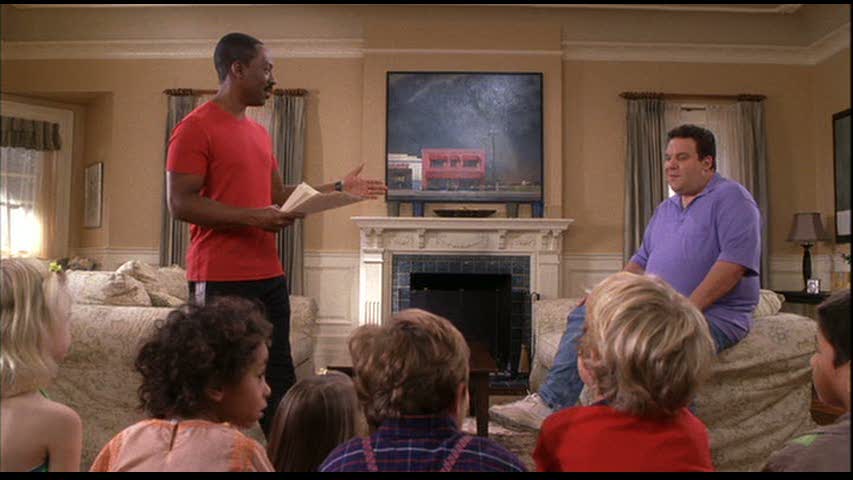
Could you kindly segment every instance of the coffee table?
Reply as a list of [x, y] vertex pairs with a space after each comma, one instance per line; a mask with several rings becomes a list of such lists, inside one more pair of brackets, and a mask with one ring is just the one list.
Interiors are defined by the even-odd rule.
[[[477, 436], [488, 437], [489, 407], [489, 374], [498, 370], [494, 359], [485, 345], [475, 342], [469, 345], [471, 353], [469, 361], [469, 392], [471, 413], [476, 416]], [[328, 369], [342, 372], [350, 376], [354, 374], [351, 366], [338, 366], [328, 365]]]

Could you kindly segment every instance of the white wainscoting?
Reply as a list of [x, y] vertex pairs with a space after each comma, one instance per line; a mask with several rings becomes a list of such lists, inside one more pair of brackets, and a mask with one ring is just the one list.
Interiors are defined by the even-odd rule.
[[304, 295], [314, 298], [318, 306], [317, 333], [315, 352], [315, 366], [319, 368], [331, 365], [346, 365], [350, 363], [346, 342], [349, 335], [356, 326], [358, 321], [359, 255], [358, 251], [346, 252], [328, 252], [306, 251], [304, 258]]

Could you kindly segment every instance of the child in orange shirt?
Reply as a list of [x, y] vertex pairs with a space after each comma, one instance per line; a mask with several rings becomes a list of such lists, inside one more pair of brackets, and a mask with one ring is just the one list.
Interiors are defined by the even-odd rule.
[[263, 447], [237, 428], [251, 428], [261, 417], [271, 391], [264, 378], [272, 328], [256, 303], [242, 298], [224, 297], [215, 299], [202, 306], [188, 305], [172, 312], [141, 348], [134, 365], [144, 378], [139, 393], [142, 408], [152, 417], [127, 428], [115, 437], [101, 450], [90, 471], [274, 471]]

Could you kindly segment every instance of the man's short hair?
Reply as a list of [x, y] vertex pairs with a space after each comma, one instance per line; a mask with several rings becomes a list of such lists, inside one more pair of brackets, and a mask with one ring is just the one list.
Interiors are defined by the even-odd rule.
[[647, 417], [669, 417], [689, 404], [708, 372], [715, 350], [714, 343], [704, 316], [689, 300], [659, 278], [622, 272], [609, 277], [593, 289], [587, 302], [587, 314], [584, 333], [580, 340], [579, 351], [585, 367], [594, 379], [596, 393], [613, 408], [635, 415]]
[[463, 336], [447, 319], [419, 309], [407, 309], [396, 314], [388, 324], [381, 326], [360, 326], [353, 334], [348, 344], [352, 360], [357, 394], [369, 424], [377, 428], [386, 418], [399, 417], [403, 415], [433, 415], [448, 412], [454, 407], [458, 385], [468, 382], [470, 350]]
[[710, 130], [691, 124], [685, 124], [670, 130], [667, 135], [667, 141], [677, 138], [689, 138], [694, 140], [699, 158], [701, 160], [708, 156], [712, 157], [711, 169], [716, 170], [716, 144], [714, 135]]
[[818, 306], [818, 325], [823, 335], [832, 346], [835, 352], [833, 363], [837, 368], [850, 360], [850, 289], [844, 289], [832, 295]]
[[221, 38], [216, 46], [214, 54], [214, 62], [218, 75], [220, 83], [224, 82], [228, 75], [232, 64], [236, 61], [238, 61], [247, 66], [257, 54], [257, 45], [264, 45], [261, 41], [249, 35], [241, 33], [229, 33]]

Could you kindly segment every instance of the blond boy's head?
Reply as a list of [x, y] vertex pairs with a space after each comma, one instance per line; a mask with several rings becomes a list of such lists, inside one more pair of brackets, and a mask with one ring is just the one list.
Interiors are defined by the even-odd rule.
[[690, 301], [660, 279], [623, 272], [609, 277], [597, 286], [588, 296], [585, 332], [580, 341], [579, 356], [583, 378], [598, 396], [614, 408], [637, 415], [651, 417], [671, 416], [690, 402], [704, 379], [714, 355], [714, 343], [704, 316]]

